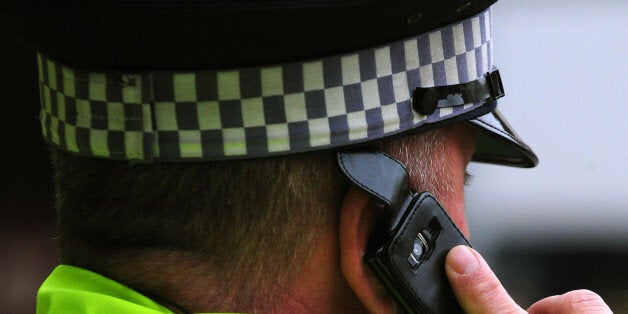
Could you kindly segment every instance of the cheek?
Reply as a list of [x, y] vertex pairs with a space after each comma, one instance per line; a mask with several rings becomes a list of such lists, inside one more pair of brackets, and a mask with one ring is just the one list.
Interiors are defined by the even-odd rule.
[[455, 157], [456, 160], [453, 161], [459, 169], [464, 170], [471, 159], [475, 148], [477, 138], [478, 130], [467, 124], [460, 123], [453, 126], [453, 132], [451, 132], [452, 137], [448, 140], [448, 147], [450, 152], [449, 156]]
[[442, 149], [436, 151], [439, 153], [433, 157], [433, 162], [427, 165], [417, 165], [417, 168], [425, 168], [413, 172], [410, 179], [413, 188], [420, 192], [427, 191], [433, 194], [441, 203], [448, 214], [464, 235], [468, 237], [468, 230], [465, 213], [464, 200], [464, 178], [466, 165], [468, 161], [467, 153], [461, 147], [462, 142], [452, 137], [443, 143]]
[[447, 169], [440, 178], [439, 188], [434, 193], [442, 204], [447, 213], [465, 236], [468, 237], [468, 230], [465, 212], [464, 199], [464, 178], [466, 161], [462, 154], [457, 154], [452, 152], [461, 152], [455, 149], [445, 156], [444, 161]]
[[464, 183], [465, 169], [473, 154], [477, 134], [476, 130], [465, 124], [458, 124], [453, 127], [453, 131], [448, 139], [445, 151], [445, 161], [448, 166], [447, 176], [448, 190], [441, 201], [449, 215], [467, 238], [469, 237], [464, 205]]
[[447, 198], [441, 201], [446, 211], [451, 218], [455, 224], [460, 230], [466, 238], [469, 238], [468, 228], [464, 206], [464, 196], [462, 200], [456, 200], [451, 198]]
[[[418, 192], [428, 191], [435, 195], [455, 223], [468, 238], [468, 231], [464, 208], [464, 178], [466, 166], [471, 158], [475, 146], [476, 130], [466, 124], [461, 123], [441, 130], [443, 137], [417, 136], [383, 144], [382, 148], [407, 166], [410, 174], [410, 185]], [[433, 141], [432, 145], [422, 145], [420, 141], [429, 141]]]

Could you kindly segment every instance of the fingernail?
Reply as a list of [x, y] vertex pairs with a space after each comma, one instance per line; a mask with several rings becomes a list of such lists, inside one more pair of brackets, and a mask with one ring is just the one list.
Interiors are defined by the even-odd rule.
[[475, 272], [479, 265], [478, 260], [468, 247], [464, 246], [458, 246], [453, 248], [449, 254], [450, 261], [449, 266], [458, 274], [466, 276], [470, 275]]

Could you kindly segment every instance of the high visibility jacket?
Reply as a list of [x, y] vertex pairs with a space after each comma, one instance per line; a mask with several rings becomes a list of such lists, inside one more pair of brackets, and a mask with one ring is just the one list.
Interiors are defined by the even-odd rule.
[[174, 313], [167, 308], [126, 286], [96, 273], [78, 267], [67, 265], [59, 265], [42, 284], [37, 295], [37, 313], [136, 313], [141, 314]]

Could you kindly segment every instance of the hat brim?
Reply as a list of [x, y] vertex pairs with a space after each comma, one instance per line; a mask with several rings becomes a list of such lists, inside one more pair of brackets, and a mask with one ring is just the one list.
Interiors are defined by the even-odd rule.
[[505, 165], [526, 168], [530, 168], [538, 165], [538, 158], [532, 150], [518, 135], [499, 111], [495, 109], [490, 113], [468, 121], [468, 123], [479, 130], [476, 146], [472, 161], [486, 163]]

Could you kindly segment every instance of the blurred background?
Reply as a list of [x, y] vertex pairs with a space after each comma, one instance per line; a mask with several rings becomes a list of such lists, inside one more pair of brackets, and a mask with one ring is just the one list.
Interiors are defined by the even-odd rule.
[[625, 96], [628, 84], [628, 1], [533, 0], [501, 0], [492, 8], [494, 60], [504, 79], [506, 97], [500, 100], [500, 109], [515, 129], [539, 156], [540, 164], [534, 169], [519, 169], [471, 163], [468, 170], [474, 176], [466, 191], [468, 217], [473, 245], [483, 253], [515, 300], [525, 307], [545, 296], [563, 293], [573, 289], [588, 288], [601, 294], [616, 313], [628, 313], [628, 123], [628, 102]]
[[[628, 2], [621, 0], [592, 1], [578, 0], [501, 0], [493, 7], [494, 58], [504, 78], [507, 97], [500, 100], [500, 108], [521, 136], [534, 148], [540, 159], [540, 165], [533, 169], [518, 169], [479, 164], [470, 164], [469, 171], [475, 176], [467, 190], [467, 209], [473, 245], [484, 254], [516, 301], [525, 307], [543, 297], [586, 287], [601, 294], [616, 313], [628, 313], [628, 169], [626, 165], [628, 158], [628, 96]], [[53, 186], [44, 143], [39, 134], [35, 54], [0, 34], [0, 125], [0, 313], [34, 313], [36, 289], [56, 265], [54, 237]]]

